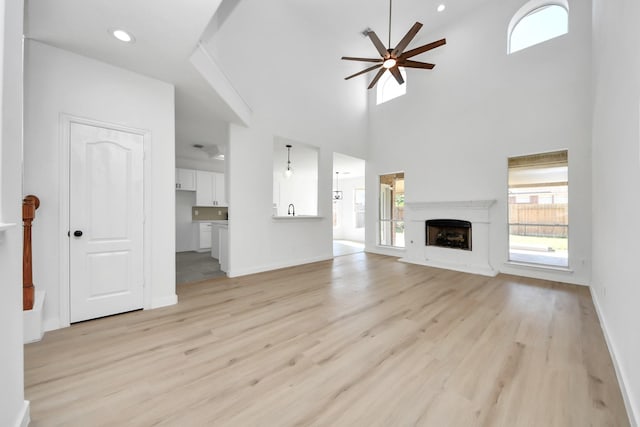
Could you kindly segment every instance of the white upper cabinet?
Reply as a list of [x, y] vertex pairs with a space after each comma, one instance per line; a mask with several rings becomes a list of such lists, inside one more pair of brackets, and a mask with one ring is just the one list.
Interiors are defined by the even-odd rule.
[[176, 168], [176, 182], [175, 186], [176, 190], [192, 191], [196, 191], [196, 170]]
[[223, 173], [214, 173], [215, 177], [215, 199], [217, 203], [216, 206], [227, 206], [227, 202], [225, 188], [225, 177]]
[[224, 175], [225, 174], [205, 171], [196, 171], [196, 205], [206, 207], [222, 207], [227, 205], [224, 188], [225, 188]]

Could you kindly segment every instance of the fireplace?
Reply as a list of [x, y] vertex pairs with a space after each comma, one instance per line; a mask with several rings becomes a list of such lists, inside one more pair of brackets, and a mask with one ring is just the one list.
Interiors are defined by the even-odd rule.
[[472, 251], [472, 226], [471, 222], [467, 221], [451, 219], [433, 219], [425, 221], [425, 238], [427, 246], [435, 246]]

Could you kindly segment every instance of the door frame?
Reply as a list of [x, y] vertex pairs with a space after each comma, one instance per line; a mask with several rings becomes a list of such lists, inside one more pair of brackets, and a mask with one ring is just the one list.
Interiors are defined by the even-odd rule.
[[70, 216], [69, 208], [70, 198], [70, 127], [72, 123], [92, 126], [139, 135], [143, 137], [143, 309], [151, 309], [151, 293], [148, 287], [151, 270], [150, 247], [151, 225], [147, 218], [148, 206], [151, 206], [151, 192], [148, 187], [151, 182], [151, 132], [147, 130], [129, 127], [118, 124], [62, 113], [59, 117], [59, 154], [60, 158], [59, 191], [60, 208], [59, 213], [59, 243], [60, 253], [59, 296], [59, 327], [70, 327], [70, 240], [68, 235]]

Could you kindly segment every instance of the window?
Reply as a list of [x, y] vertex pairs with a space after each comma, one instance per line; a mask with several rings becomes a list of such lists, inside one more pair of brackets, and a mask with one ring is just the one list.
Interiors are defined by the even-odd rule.
[[513, 18], [509, 26], [508, 49], [508, 53], [513, 53], [521, 50], [568, 33], [568, 8], [557, 4], [546, 4], [538, 5], [540, 0], [532, 0], [520, 9]]
[[405, 248], [404, 231], [404, 172], [394, 174], [380, 175], [379, 224], [379, 244], [382, 246], [388, 246]]
[[519, 262], [559, 267], [568, 267], [568, 151], [555, 152], [510, 158], [508, 162], [508, 181], [509, 260]]
[[404, 84], [400, 85], [389, 71], [386, 71], [381, 78], [377, 85], [377, 105], [381, 104], [390, 100], [406, 94], [407, 78], [406, 72], [403, 67], [398, 67], [405, 82]]

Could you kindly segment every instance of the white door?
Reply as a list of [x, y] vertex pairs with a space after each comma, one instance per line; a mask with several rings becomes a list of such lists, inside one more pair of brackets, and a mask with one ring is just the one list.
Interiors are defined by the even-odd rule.
[[85, 124], [70, 123], [70, 229], [70, 321], [75, 322], [143, 308], [143, 136]]

